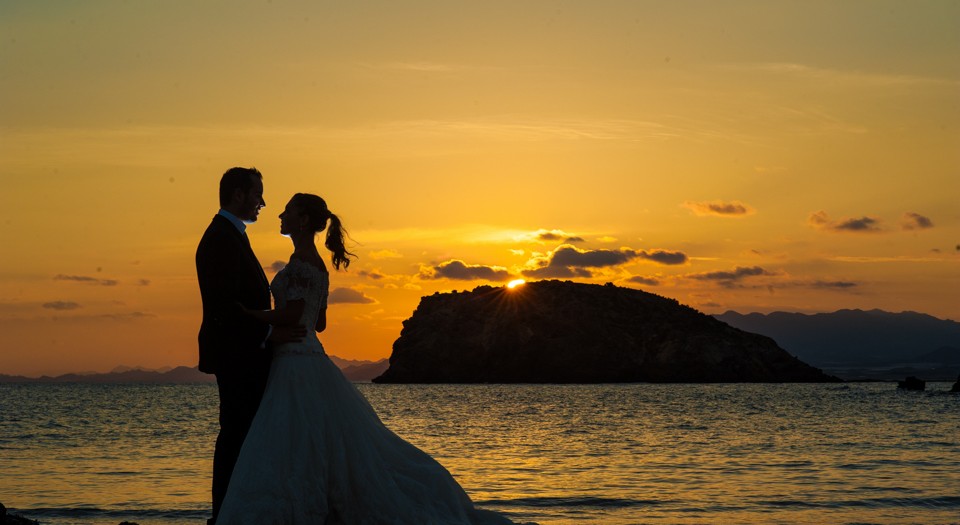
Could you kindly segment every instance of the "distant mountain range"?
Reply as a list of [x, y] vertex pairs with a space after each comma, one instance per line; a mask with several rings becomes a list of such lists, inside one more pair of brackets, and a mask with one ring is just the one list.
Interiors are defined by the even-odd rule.
[[381, 374], [388, 368], [389, 364], [388, 359], [384, 358], [376, 361], [358, 360], [349, 360], [330, 355], [330, 359], [338, 366], [346, 377], [351, 381], [370, 381]]
[[[915, 312], [892, 313], [880, 310], [841, 310], [830, 313], [808, 314], [785, 312], [743, 314], [733, 311], [712, 316], [738, 329], [771, 337], [782, 348], [803, 361], [844, 379], [872, 379], [893, 380], [912, 375], [928, 380], [956, 380], [960, 371], [960, 323]], [[84, 372], [57, 376], [27, 377], [0, 374], [0, 383], [62, 383], [71, 382], [94, 383], [213, 383], [215, 378], [192, 367], [181, 366], [175, 368], [147, 369], [140, 367], [118, 367], [107, 373]], [[368, 381], [382, 374], [390, 366], [386, 359], [375, 361], [351, 360], [329, 356], [351, 381]]]
[[[148, 369], [141, 367], [120, 366], [107, 373], [88, 372], [84, 373], [73, 373], [55, 376], [30, 377], [0, 374], [0, 383], [133, 383], [156, 384], [182, 384], [215, 383], [215, 376], [198, 371], [196, 367], [179, 366], [174, 368]], [[383, 372], [388, 366], [387, 360], [372, 361], [343, 359], [335, 356], [330, 356], [331, 360], [338, 366], [347, 378], [352, 381], [369, 381]]]
[[846, 378], [881, 379], [901, 378], [912, 373], [930, 379], [955, 379], [960, 371], [960, 323], [915, 312], [892, 313], [880, 310], [841, 310], [831, 313], [807, 314], [783, 312], [742, 314], [732, 310], [714, 317], [739, 329], [771, 337], [784, 349], [806, 362]]

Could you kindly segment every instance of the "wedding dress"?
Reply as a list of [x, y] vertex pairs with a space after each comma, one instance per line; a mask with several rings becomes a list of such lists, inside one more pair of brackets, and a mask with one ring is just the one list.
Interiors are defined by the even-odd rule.
[[[475, 509], [471, 500], [446, 469], [428, 455], [396, 435], [385, 426], [365, 398], [328, 358], [314, 331], [310, 329], [304, 341], [275, 347], [267, 388], [240, 453], [216, 525], [249, 524], [319, 525], [510, 524], [509, 520], [494, 512]], [[329, 274], [306, 262], [294, 259], [274, 277], [271, 287], [277, 309], [284, 307], [289, 300], [302, 299], [306, 302], [300, 322], [311, 328], [327, 302]]]

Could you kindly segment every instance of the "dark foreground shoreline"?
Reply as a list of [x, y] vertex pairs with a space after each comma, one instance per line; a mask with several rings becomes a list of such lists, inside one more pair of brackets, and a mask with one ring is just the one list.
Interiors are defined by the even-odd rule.
[[[14, 509], [15, 513], [12, 513], [0, 502], [0, 525], [42, 525], [39, 521], [27, 518]], [[136, 522], [123, 521], [118, 524], [121, 525], [138, 525]]]
[[0, 502], [0, 524], [5, 525], [39, 525], [39, 522], [35, 520], [31, 520], [19, 514], [14, 514], [8, 513], [8, 509]]

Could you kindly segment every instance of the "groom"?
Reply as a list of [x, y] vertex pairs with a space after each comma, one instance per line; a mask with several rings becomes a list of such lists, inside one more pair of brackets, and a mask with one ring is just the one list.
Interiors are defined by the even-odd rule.
[[245, 231], [247, 225], [256, 222], [260, 209], [264, 207], [262, 175], [257, 169], [236, 167], [228, 170], [221, 178], [219, 189], [220, 210], [206, 230], [197, 248], [196, 265], [202, 302], [203, 318], [198, 337], [199, 347], [199, 371], [216, 374], [220, 401], [220, 429], [214, 452], [212, 489], [213, 503], [213, 517], [209, 523], [215, 522], [244, 439], [259, 405], [265, 387], [271, 358], [266, 341], [280, 342], [301, 340], [306, 333], [303, 327], [292, 328], [274, 327], [242, 314], [239, 304], [249, 309], [266, 310], [272, 308], [269, 283], [251, 247]]

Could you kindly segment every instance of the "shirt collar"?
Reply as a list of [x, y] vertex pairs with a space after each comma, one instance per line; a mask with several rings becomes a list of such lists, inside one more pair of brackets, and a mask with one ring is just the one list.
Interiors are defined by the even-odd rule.
[[246, 224], [240, 219], [233, 214], [221, 208], [218, 213], [218, 214], [229, 220], [238, 230], [241, 234], [245, 234]]

